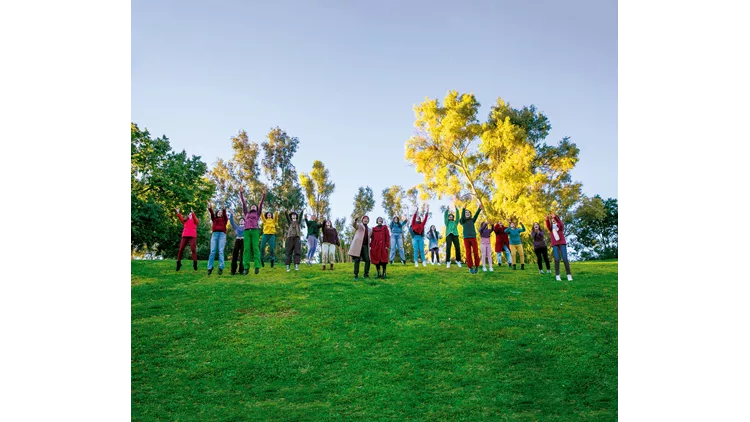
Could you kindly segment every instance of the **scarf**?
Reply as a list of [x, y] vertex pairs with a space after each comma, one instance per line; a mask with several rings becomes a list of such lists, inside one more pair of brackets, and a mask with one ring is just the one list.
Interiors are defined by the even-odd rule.
[[560, 237], [558, 233], [558, 227], [556, 223], [552, 223], [552, 233], [556, 241], [560, 241]]

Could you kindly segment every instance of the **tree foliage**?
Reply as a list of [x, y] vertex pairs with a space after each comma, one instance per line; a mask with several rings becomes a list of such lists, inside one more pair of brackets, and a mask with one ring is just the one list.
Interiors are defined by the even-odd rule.
[[322, 216], [328, 218], [330, 217], [330, 195], [335, 191], [335, 185], [330, 179], [329, 171], [320, 160], [314, 161], [312, 171], [308, 174], [303, 172], [300, 176], [300, 183], [304, 191], [307, 202], [313, 214], [319, 218]]
[[459, 206], [475, 210], [477, 202], [484, 206], [484, 218], [490, 221], [521, 221], [529, 227], [533, 221], [541, 222], [549, 212], [555, 212], [566, 220], [568, 211], [580, 198], [581, 184], [571, 180], [570, 172], [578, 161], [578, 149], [567, 136], [554, 146], [544, 143], [551, 127], [546, 116], [532, 105], [517, 109], [498, 98], [485, 121], [481, 122], [477, 117], [480, 104], [473, 94], [461, 94], [451, 90], [441, 103], [436, 99], [427, 99], [415, 107], [415, 134], [406, 143], [406, 157], [423, 176], [424, 180], [420, 187], [426, 194], [456, 198]]
[[192, 208], [200, 216], [201, 211], [205, 210], [205, 201], [212, 196], [212, 187], [204, 177], [207, 165], [197, 156], [188, 157], [185, 151], [177, 152], [173, 151], [166, 136], [152, 138], [148, 130], [141, 130], [136, 124], [131, 122], [131, 248], [149, 248], [172, 257], [176, 254], [182, 227], [175, 215], [174, 207], [179, 207], [185, 214]]
[[570, 237], [568, 241], [578, 257], [584, 260], [593, 259], [609, 259], [618, 257], [618, 206], [616, 197], [603, 200], [597, 195], [591, 198], [584, 197], [573, 213], [570, 228]]
[[396, 216], [402, 217], [408, 212], [404, 204], [406, 200], [406, 191], [400, 185], [394, 185], [382, 190], [382, 202], [381, 204], [386, 213], [388, 218], [391, 219]]
[[[263, 174], [270, 186], [267, 193], [264, 209], [272, 212], [301, 211], [305, 203], [303, 192], [298, 182], [297, 172], [292, 160], [297, 151], [299, 143], [298, 138], [289, 135], [278, 126], [270, 130], [261, 146], [263, 157], [261, 164]], [[277, 234], [276, 249], [276, 257], [284, 256], [284, 245], [283, 238], [288, 226], [286, 218], [279, 217], [276, 227]]]
[[233, 210], [237, 214], [241, 213], [241, 204], [239, 196], [240, 189], [244, 189], [246, 198], [259, 198], [265, 186], [259, 179], [259, 173], [260, 149], [258, 144], [250, 140], [246, 132], [242, 129], [237, 135], [231, 138], [233, 153], [232, 160], [218, 159], [208, 175], [208, 179], [215, 185], [214, 201]]
[[[375, 202], [372, 189], [368, 186], [362, 187], [360, 186], [354, 198], [353, 205], [353, 210], [351, 216], [352, 223], [356, 219], [360, 218], [372, 211], [375, 205]], [[376, 217], [370, 216], [370, 220], [374, 221]]]

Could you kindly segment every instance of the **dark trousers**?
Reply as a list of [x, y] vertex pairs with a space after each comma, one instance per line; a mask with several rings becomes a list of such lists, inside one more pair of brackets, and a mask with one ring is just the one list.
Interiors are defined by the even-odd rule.
[[454, 245], [456, 252], [456, 261], [461, 262], [461, 252], [459, 243], [458, 236], [452, 234], [446, 235], [446, 262], [450, 262], [451, 258], [451, 246]]
[[301, 252], [301, 244], [299, 236], [287, 237], [285, 243], [285, 248], [286, 256], [285, 265], [290, 266], [293, 256], [294, 262], [297, 266], [300, 262]]
[[359, 257], [353, 257], [354, 263], [354, 275], [358, 277], [360, 265], [360, 261], [365, 261], [364, 270], [364, 275], [369, 276], [370, 264], [371, 266], [369, 245], [365, 245], [363, 241], [362, 249]]
[[534, 249], [539, 270], [542, 270], [542, 259], [546, 266], [546, 270], [550, 271], [550, 265], [547, 248], [546, 246], [544, 247], [538, 247]]
[[242, 273], [244, 272], [244, 266], [242, 260], [244, 249], [244, 240], [241, 236], [235, 239], [232, 255], [231, 268], [231, 274], [233, 275], [237, 272], [238, 261], [239, 263], [239, 272]]
[[197, 263], [196, 241], [196, 237], [182, 237], [179, 247], [177, 258], [177, 262], [181, 262], [184, 249], [189, 241], [190, 247], [192, 260]]
[[439, 264], [439, 255], [438, 248], [433, 248], [430, 250], [431, 254], [431, 261], [434, 262], [438, 262]]

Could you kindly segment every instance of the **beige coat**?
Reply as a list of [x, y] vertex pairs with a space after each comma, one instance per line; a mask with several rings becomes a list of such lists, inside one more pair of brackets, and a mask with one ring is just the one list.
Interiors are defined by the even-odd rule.
[[[362, 246], [365, 234], [365, 229], [364, 225], [361, 221], [357, 221], [354, 226], [356, 230], [350, 248], [348, 252], [349, 255], [355, 257], [359, 257], [361, 253]], [[369, 239], [370, 245], [372, 241], [372, 228], [368, 226], [367, 231], [367, 235]]]

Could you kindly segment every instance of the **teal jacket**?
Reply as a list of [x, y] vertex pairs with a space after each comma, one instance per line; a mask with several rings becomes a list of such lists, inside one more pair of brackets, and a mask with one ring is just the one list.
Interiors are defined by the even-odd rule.
[[515, 228], [516, 229], [511, 229], [510, 227], [505, 230], [506, 233], [509, 234], [510, 244], [512, 245], [516, 245], [521, 244], [520, 233], [525, 232], [526, 230], [523, 224], [521, 222], [521, 229]]
[[476, 238], [476, 234], [475, 223], [478, 216], [481, 212], [481, 208], [477, 210], [477, 212], [471, 217], [467, 218], [464, 216], [466, 209], [464, 208], [461, 213], [461, 217], [460, 221], [462, 225], [463, 229], [463, 239], [472, 238]]
[[456, 206], [456, 211], [454, 217], [455, 217], [453, 221], [448, 220], [449, 211], [447, 208], [444, 214], [444, 223], [446, 227], [446, 236], [452, 234], [458, 237], [458, 228], [457, 230], [459, 210]]

